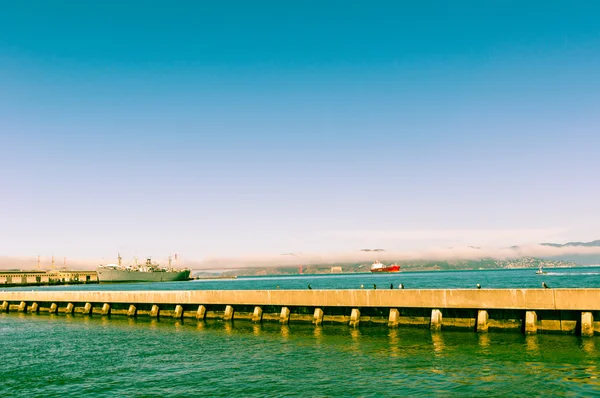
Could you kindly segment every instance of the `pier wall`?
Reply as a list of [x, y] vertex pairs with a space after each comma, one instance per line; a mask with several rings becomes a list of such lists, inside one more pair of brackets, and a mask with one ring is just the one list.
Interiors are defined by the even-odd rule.
[[449, 289], [361, 290], [273, 290], [169, 291], [48, 291], [44, 292], [0, 291], [0, 311], [71, 313], [93, 315], [154, 316], [185, 318], [235, 320], [290, 322], [311, 322], [315, 324], [346, 323], [355, 327], [366, 324], [386, 324], [391, 327], [408, 326], [426, 327], [436, 330], [452, 328], [473, 330], [479, 332], [498, 330], [515, 330], [527, 333], [547, 332], [580, 334], [586, 336], [600, 334], [600, 289]]

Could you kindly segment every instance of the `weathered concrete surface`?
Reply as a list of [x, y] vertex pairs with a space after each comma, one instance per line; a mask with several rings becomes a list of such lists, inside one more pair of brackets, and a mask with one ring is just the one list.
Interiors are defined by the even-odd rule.
[[393, 327], [397, 327], [399, 323], [399, 319], [400, 315], [398, 309], [394, 308], [393, 308], [391, 309], [390, 310], [388, 320], [388, 326]]
[[432, 309], [430, 321], [430, 329], [433, 330], [440, 330], [442, 326], [442, 312], [438, 309]]
[[488, 312], [485, 310], [479, 310], [477, 316], [477, 324], [476, 328], [477, 332], [488, 332], [489, 326], [488, 322], [489, 318]]
[[189, 304], [256, 305], [327, 307], [342, 307], [437, 308], [546, 310], [569, 310], [596, 311], [600, 310], [600, 289], [443, 289], [437, 290], [425, 289], [371, 290], [362, 289], [358, 290], [312, 290], [202, 291], [45, 291], [26, 292], [22, 291], [0, 291], [0, 302], [5, 301], [14, 303], [27, 302], [85, 303], [164, 304], [182, 305]]
[[590, 312], [582, 312], [581, 317], [581, 335], [584, 336], [593, 336], [594, 334], [594, 321], [593, 314]]
[[537, 333], [537, 326], [538, 322], [537, 317], [537, 313], [534, 311], [527, 311], [525, 315], [525, 333], [528, 334], [533, 334]]
[[350, 320], [349, 325], [353, 327], [357, 327], [359, 325], [360, 321], [360, 310], [357, 308], [353, 308], [351, 312]]
[[313, 316], [313, 321], [312, 323], [316, 325], [321, 325], [323, 322], [324, 313], [322, 309], [323, 308], [315, 308]]
[[263, 313], [262, 307], [258, 306], [255, 306], [253, 311], [252, 320], [254, 322], [260, 322], [262, 321]]

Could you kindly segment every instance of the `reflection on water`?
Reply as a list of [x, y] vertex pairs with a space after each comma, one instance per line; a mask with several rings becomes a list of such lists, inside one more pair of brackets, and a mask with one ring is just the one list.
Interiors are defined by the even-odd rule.
[[529, 335], [525, 336], [525, 340], [527, 351], [532, 351], [534, 352], [539, 351], [539, 344], [538, 346], [539, 335], [535, 334], [537, 335]]
[[443, 335], [441, 331], [432, 331], [431, 334], [431, 338], [433, 346], [434, 352], [437, 354], [441, 353], [444, 349], [444, 344]]
[[483, 396], [510, 393], [517, 395], [594, 395], [600, 387], [598, 378], [600, 358], [597, 337], [585, 339], [576, 336], [554, 335], [523, 335], [519, 333], [497, 333], [493, 334], [449, 331], [431, 332], [427, 329], [378, 327], [350, 328], [344, 325], [327, 325], [316, 327], [310, 324], [253, 323], [249, 321], [224, 322], [220, 320], [207, 321], [142, 318], [0, 314], [0, 351], [2, 355], [2, 376], [0, 386], [3, 396], [23, 396], [39, 390], [48, 396], [67, 395], [77, 390], [81, 395], [122, 396], [198, 395], [201, 381], [202, 396], [322, 395], [327, 396], [406, 395], [410, 394]]

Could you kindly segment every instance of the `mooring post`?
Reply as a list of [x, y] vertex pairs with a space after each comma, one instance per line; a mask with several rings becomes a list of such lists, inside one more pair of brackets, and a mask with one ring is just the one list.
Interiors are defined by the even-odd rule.
[[315, 308], [314, 312], [313, 323], [315, 325], [321, 325], [323, 321], [324, 313], [322, 308]]
[[196, 319], [200, 320], [204, 320], [206, 316], [206, 307], [203, 305], [199, 305], [198, 309], [197, 310]]
[[582, 312], [581, 315], [581, 336], [590, 337], [590, 336], [594, 336], [594, 318], [592, 312]]
[[262, 322], [262, 318], [263, 312], [262, 307], [258, 306], [255, 306], [254, 309], [252, 319], [253, 322]]
[[359, 325], [360, 319], [360, 310], [357, 308], [353, 308], [351, 311], [350, 321], [349, 325], [352, 327], [356, 327]]
[[290, 315], [290, 311], [288, 307], [282, 307], [280, 314], [280, 323], [285, 324], [289, 323]]
[[430, 330], [441, 330], [442, 326], [442, 312], [438, 309], [432, 309], [431, 315], [430, 326]]
[[477, 314], [477, 318], [476, 331], [481, 333], [482, 332], [488, 332], [488, 322], [489, 316], [487, 311], [485, 310], [479, 310]]
[[399, 323], [399, 313], [398, 309], [394, 308], [391, 308], [389, 313], [388, 326], [391, 327], [397, 327]]
[[525, 329], [524, 327], [525, 334], [536, 334], [537, 332], [537, 315], [535, 311], [526, 311], [525, 316]]

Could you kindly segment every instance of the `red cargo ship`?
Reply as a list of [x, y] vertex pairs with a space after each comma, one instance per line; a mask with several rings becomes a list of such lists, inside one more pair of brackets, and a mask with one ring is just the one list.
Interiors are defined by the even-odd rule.
[[373, 272], [400, 272], [400, 265], [395, 264], [389, 265], [385, 265], [379, 262], [380, 261], [375, 261], [372, 265], [370, 271]]

